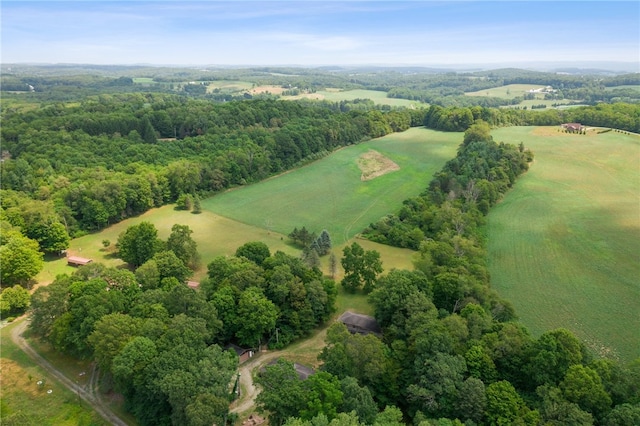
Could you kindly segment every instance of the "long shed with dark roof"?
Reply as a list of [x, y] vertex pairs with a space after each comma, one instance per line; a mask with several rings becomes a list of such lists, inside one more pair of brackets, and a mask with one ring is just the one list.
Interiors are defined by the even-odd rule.
[[382, 330], [377, 322], [373, 317], [348, 311], [347, 311], [341, 315], [338, 320], [344, 324], [350, 333], [367, 334], [374, 334], [378, 336], [382, 335]]

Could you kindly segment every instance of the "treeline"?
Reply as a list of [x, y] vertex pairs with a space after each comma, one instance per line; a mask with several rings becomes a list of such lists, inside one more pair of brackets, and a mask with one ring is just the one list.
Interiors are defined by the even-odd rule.
[[482, 120], [492, 127], [519, 126], [548, 126], [576, 122], [587, 126], [604, 127], [614, 128], [640, 134], [640, 105], [636, 104], [618, 103], [611, 104], [601, 103], [594, 106], [587, 106], [562, 109], [546, 109], [542, 111], [537, 111], [509, 108], [486, 108], [478, 106], [468, 107], [444, 107], [437, 105], [430, 106], [424, 113], [424, 126], [435, 130], [452, 131], [465, 131], [477, 120]]
[[[236, 375], [238, 359], [234, 351], [221, 349], [230, 342], [257, 351], [259, 346], [281, 347], [302, 336], [327, 320], [334, 310], [336, 291], [334, 282], [323, 278], [320, 270], [307, 268], [300, 259], [278, 252], [272, 255], [263, 243], [248, 243], [239, 248], [236, 256], [215, 258], [208, 266], [208, 278], [201, 283], [201, 291], [192, 290], [184, 282], [184, 264], [174, 250], [181, 245], [174, 240], [188, 240], [189, 228], [176, 224], [168, 242], [158, 242], [152, 224], [144, 223], [127, 229], [118, 240], [119, 252], [128, 253], [145, 251], [150, 256], [135, 272], [93, 264], [81, 267], [71, 275], [60, 275], [49, 286], [38, 288], [32, 296], [30, 330], [58, 351], [78, 357], [95, 360], [100, 369], [102, 385], [124, 395], [126, 409], [132, 413], [141, 425], [188, 425], [225, 424], [233, 394], [230, 384]], [[159, 243], [162, 251], [152, 251]]]
[[30, 112], [3, 111], [3, 125], [1, 130], [3, 157], [1, 181], [2, 189], [19, 191], [34, 199], [50, 202], [72, 236], [82, 231], [99, 229], [157, 206], [176, 201], [183, 194], [207, 194], [233, 186], [254, 182], [325, 155], [337, 148], [406, 129], [413, 124], [422, 124], [410, 110], [382, 112], [375, 110], [341, 112], [339, 104], [332, 109], [320, 104], [262, 100], [239, 101], [221, 104], [156, 94], [104, 95], [86, 100], [75, 106], [55, 103]]
[[[481, 238], [477, 229], [490, 209], [513, 184], [518, 176], [528, 169], [528, 164], [533, 158], [533, 154], [522, 145], [518, 147], [508, 144], [494, 142], [490, 135], [490, 128], [486, 122], [480, 121], [471, 126], [465, 133], [464, 141], [455, 158], [447, 162], [430, 183], [428, 190], [419, 196], [404, 201], [403, 206], [398, 214], [390, 214], [378, 222], [370, 225], [362, 234], [366, 237], [377, 242], [417, 250], [425, 247], [425, 238], [434, 250], [438, 252], [433, 260], [445, 261], [448, 254], [477, 252], [481, 256]], [[450, 247], [438, 247], [439, 242], [448, 242]], [[481, 275], [489, 275], [484, 270]]]

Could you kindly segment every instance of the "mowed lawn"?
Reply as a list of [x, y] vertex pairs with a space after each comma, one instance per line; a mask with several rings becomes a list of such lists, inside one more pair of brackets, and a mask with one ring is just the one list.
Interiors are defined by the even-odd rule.
[[611, 132], [601, 134], [575, 135], [559, 133], [556, 128], [521, 127], [494, 130], [492, 134], [495, 140], [518, 144], [522, 142], [535, 152], [535, 160], [528, 172], [518, 180], [514, 188], [490, 213], [488, 223], [488, 250], [492, 285], [500, 294], [513, 303], [522, 321], [534, 335], [559, 327], [570, 329], [598, 354], [614, 356], [627, 361], [640, 356], [640, 137]]
[[[203, 201], [203, 209], [253, 226], [271, 230], [287, 236], [295, 227], [304, 227], [318, 233], [324, 229], [328, 230], [335, 246], [344, 243], [360, 232], [367, 226], [387, 214], [397, 212], [406, 198], [417, 195], [427, 187], [435, 172], [441, 169], [445, 162], [455, 156], [457, 146], [462, 142], [462, 134], [437, 132], [421, 128], [414, 128], [407, 131], [341, 149], [327, 157], [299, 169], [259, 183], [226, 192]], [[400, 169], [368, 181], [361, 181], [361, 172], [358, 166], [358, 158], [370, 150], [375, 150], [396, 163]]]

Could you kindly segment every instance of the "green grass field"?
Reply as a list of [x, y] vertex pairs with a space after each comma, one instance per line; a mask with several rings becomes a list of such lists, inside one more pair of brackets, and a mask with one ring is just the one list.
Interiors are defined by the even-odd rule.
[[[22, 413], [24, 422], [13, 423], [15, 424], [62, 425], [74, 426], [79, 425], [104, 425], [108, 424], [84, 402], [79, 401], [78, 396], [60, 384], [43, 370], [34, 364], [32, 360], [13, 343], [9, 334], [17, 323], [1, 328], [0, 333], [2, 349], [0, 364], [2, 383], [0, 387], [0, 420], [2, 424], [10, 416]], [[89, 378], [86, 374], [78, 377], [78, 383], [82, 384]], [[80, 369], [81, 362], [76, 361], [75, 367]], [[68, 368], [74, 368], [69, 363]], [[38, 385], [39, 380], [42, 384]]]
[[[255, 184], [226, 192], [203, 201], [202, 209], [254, 226], [271, 230], [287, 235], [296, 227], [306, 226], [310, 231], [320, 232], [323, 228], [328, 230], [335, 246], [346, 242], [372, 222], [387, 214], [396, 212], [404, 199], [419, 194], [428, 184], [434, 173], [440, 169], [446, 161], [453, 157], [462, 138], [462, 134], [437, 132], [421, 128], [414, 128], [405, 132], [391, 135], [364, 143], [344, 148], [323, 159], [289, 173]], [[389, 173], [369, 181], [360, 181], [361, 173], [357, 164], [358, 157], [372, 149], [379, 152], [400, 166], [400, 170]]]
[[[341, 257], [343, 245], [370, 223], [389, 213], [396, 212], [404, 199], [420, 192], [426, 187], [432, 176], [453, 155], [463, 136], [458, 133], [443, 133], [417, 128], [343, 149], [319, 161], [267, 181], [229, 191], [202, 201], [203, 212], [197, 215], [189, 212], [176, 210], [170, 205], [151, 210], [137, 217], [125, 220], [102, 231], [72, 240], [68, 253], [116, 267], [124, 264], [114, 256], [115, 246], [118, 236], [130, 226], [145, 221], [153, 222], [163, 240], [168, 237], [174, 224], [189, 225], [203, 262], [194, 277], [197, 281], [206, 275], [206, 266], [215, 256], [233, 254], [238, 247], [249, 241], [264, 241], [272, 252], [279, 250], [292, 255], [299, 255], [299, 249], [291, 245], [286, 235], [295, 227], [305, 226], [309, 229], [318, 232], [325, 228], [331, 233], [336, 256]], [[356, 161], [359, 155], [372, 148], [394, 160], [402, 169], [363, 183]], [[380, 252], [385, 270], [393, 268], [411, 268], [411, 251], [358, 240], [367, 251], [374, 249]], [[50, 283], [59, 274], [72, 273], [75, 269], [67, 265], [65, 258], [47, 258], [44, 269], [35, 279], [40, 283]], [[106, 239], [112, 244], [105, 249], [101, 243]]]
[[311, 94], [306, 94], [294, 96], [284, 96], [281, 98], [285, 100], [290, 99], [292, 100], [304, 98], [323, 100], [334, 102], [339, 102], [344, 100], [349, 101], [356, 99], [371, 99], [375, 104], [392, 106], [397, 107], [414, 107], [427, 104], [419, 102], [405, 99], [387, 98], [387, 92], [371, 90], [358, 89], [345, 91], [337, 90], [321, 90]]
[[150, 77], [135, 77], [132, 79], [134, 84], [151, 84], [155, 83], [154, 78]]
[[500, 129], [493, 131], [494, 140], [517, 144], [521, 141], [535, 152], [535, 160], [530, 169], [490, 214], [488, 224], [488, 250], [492, 285], [504, 297], [513, 303], [522, 321], [534, 335], [559, 327], [570, 329], [598, 354], [615, 356], [628, 361], [640, 355], [640, 137], [612, 132], [602, 134], [574, 135], [559, 133], [556, 128], [538, 128], [524, 127]]
[[[467, 96], [494, 97], [508, 99], [513, 99], [518, 96], [524, 96], [530, 90], [535, 90], [544, 87], [540, 85], [526, 84], [512, 84], [499, 87], [481, 90], [474, 92], [468, 92], [464, 94]], [[555, 104], [567, 104], [573, 101], [568, 100], [544, 100], [545, 94], [543, 93], [535, 93], [535, 99], [521, 101], [519, 104], [512, 106], [507, 106], [504, 108], [525, 107], [529, 108], [533, 105], [545, 104], [549, 109]]]
[[[512, 99], [518, 96], [523, 96], [530, 90], [538, 89], [545, 86], [530, 84], [512, 84], [508, 85], [481, 90], [474, 92], [468, 92], [464, 95], [470, 96], [493, 97]], [[537, 94], [536, 97], [543, 98], [544, 94]]]

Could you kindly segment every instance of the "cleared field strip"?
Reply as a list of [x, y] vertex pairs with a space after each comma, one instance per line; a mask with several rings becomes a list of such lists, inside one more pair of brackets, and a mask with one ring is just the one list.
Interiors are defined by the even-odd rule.
[[[203, 209], [254, 226], [272, 230], [286, 235], [295, 227], [305, 226], [310, 230], [318, 232], [325, 228], [329, 231], [334, 245], [342, 244], [361, 231], [372, 222], [387, 214], [397, 211], [404, 199], [418, 194], [426, 188], [433, 175], [453, 156], [462, 138], [461, 134], [436, 132], [420, 128], [414, 128], [402, 133], [347, 147], [319, 161], [272, 179], [215, 196], [202, 202]], [[401, 169], [367, 181], [361, 181], [361, 172], [358, 166], [358, 157], [372, 149], [395, 162]]]
[[337, 90], [323, 90], [308, 94], [303, 94], [295, 96], [284, 96], [281, 98], [285, 100], [304, 99], [302, 98], [310, 99], [325, 100], [333, 102], [339, 102], [344, 100], [349, 101], [356, 99], [370, 99], [376, 104], [400, 107], [411, 107], [413, 106], [426, 105], [420, 102], [405, 99], [387, 98], [387, 92], [371, 90], [358, 89], [354, 90], [341, 91]]
[[[466, 92], [465, 95], [470, 96], [493, 97], [512, 99], [518, 96], [524, 96], [528, 91], [542, 88], [545, 86], [532, 84], [511, 84], [508, 85], [471, 92]], [[543, 98], [544, 94], [537, 94], [536, 97]]]
[[627, 361], [640, 356], [640, 224], [640, 138], [613, 132], [603, 134], [571, 135], [560, 133], [554, 128], [527, 128], [500, 129], [493, 132], [494, 140], [517, 143], [521, 141], [535, 152], [535, 161], [529, 172], [519, 179], [515, 187], [490, 214], [488, 224], [488, 248], [492, 286], [513, 303], [523, 323], [536, 335], [553, 328], [563, 327], [572, 330], [598, 354], [617, 356]]

